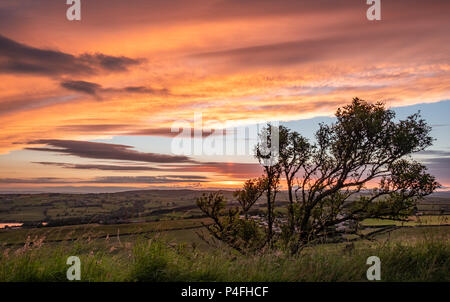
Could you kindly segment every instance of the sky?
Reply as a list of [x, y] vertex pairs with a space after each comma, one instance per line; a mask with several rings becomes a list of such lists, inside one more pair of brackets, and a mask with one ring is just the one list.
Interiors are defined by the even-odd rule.
[[[450, 113], [450, 2], [446, 0], [381, 0], [381, 21], [370, 21], [366, 19], [367, 3], [361, 0], [306, 1], [294, 0], [128, 0], [81, 0], [81, 21], [68, 21], [66, 17], [67, 4], [65, 0], [1, 0], [0, 5], [0, 191], [109, 192], [142, 188], [238, 188], [246, 178], [260, 176], [261, 169], [252, 155], [250, 138], [240, 142], [248, 145], [244, 154], [182, 154], [174, 151], [174, 141], [180, 133], [172, 132], [184, 125], [193, 126], [200, 114], [204, 127], [216, 129], [226, 125], [241, 129], [269, 121], [278, 121], [312, 139], [319, 122], [331, 123], [336, 109], [349, 103], [355, 96], [371, 102], [382, 101], [402, 118], [419, 110], [433, 128], [432, 135], [436, 138], [433, 147], [414, 157], [426, 164], [444, 188], [450, 187], [450, 145], [448, 117]], [[206, 131], [191, 141], [194, 145], [215, 137]]]

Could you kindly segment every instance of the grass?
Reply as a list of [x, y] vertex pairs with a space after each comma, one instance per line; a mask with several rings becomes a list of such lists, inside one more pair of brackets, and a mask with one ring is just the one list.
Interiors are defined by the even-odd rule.
[[196, 227], [201, 227], [203, 223], [207, 224], [211, 221], [207, 218], [198, 218], [194, 219], [184, 219], [141, 223], [119, 224], [107, 225], [91, 224], [70, 226], [50, 227], [26, 229], [26, 228], [7, 230], [6, 229], [0, 230], [0, 243], [17, 244], [24, 244], [28, 236], [35, 237], [45, 237], [47, 241], [70, 240], [75, 240], [89, 237], [94, 238], [117, 235], [118, 233], [123, 236], [130, 234], [136, 234], [156, 232], [171, 230], [188, 229]]
[[425, 215], [423, 216], [411, 216], [408, 221], [398, 221], [386, 219], [367, 219], [362, 222], [362, 225], [367, 226], [382, 226], [386, 225], [407, 226], [415, 226], [438, 225], [445, 225], [450, 224], [450, 215]]
[[[30, 237], [21, 248], [3, 248], [0, 254], [0, 281], [66, 281], [67, 257], [75, 255], [81, 258], [82, 281], [246, 281], [366, 281], [366, 259], [370, 256], [378, 256], [381, 260], [381, 281], [450, 281], [450, 239], [448, 235], [448, 227], [396, 230], [389, 238], [384, 235], [375, 242], [361, 241], [356, 243], [352, 249], [348, 249], [345, 243], [321, 245], [306, 249], [299, 255], [291, 256], [279, 251], [268, 252], [250, 257], [243, 256], [227, 249], [215, 249], [203, 250], [182, 242], [172, 240], [169, 236], [155, 235], [150, 238], [139, 237], [132, 240], [118, 240], [110, 238], [101, 240], [81, 239], [70, 242], [46, 244], [42, 238]], [[404, 233], [394, 234], [400, 231]]]
[[[154, 190], [107, 194], [40, 194], [0, 195], [0, 221], [18, 221], [25, 222], [92, 215], [114, 212], [121, 208], [134, 209], [141, 205], [139, 215], [128, 219], [132, 223], [107, 225], [93, 224], [26, 229], [0, 230], [0, 281], [66, 281], [67, 260], [68, 256], [79, 256], [82, 264], [82, 281], [102, 282], [107, 281], [366, 281], [366, 258], [373, 255], [380, 257], [382, 264], [382, 281], [450, 281], [450, 226], [450, 216], [437, 216], [425, 215], [407, 222], [371, 219], [362, 222], [365, 226], [382, 227], [386, 225], [409, 226], [376, 236], [376, 241], [357, 241], [349, 248], [348, 243], [325, 244], [305, 249], [301, 254], [294, 256], [287, 255], [281, 251], [273, 251], [250, 257], [245, 257], [223, 247], [215, 248], [209, 246], [196, 235], [203, 223], [210, 223], [208, 218], [190, 218], [186, 215], [199, 214], [199, 209], [186, 210], [185, 206], [192, 206], [197, 196], [203, 192], [196, 191], [160, 191]], [[427, 214], [432, 210], [436, 212], [449, 204], [448, 200], [434, 198], [420, 204], [421, 211]], [[224, 192], [230, 200], [232, 192]], [[167, 209], [171, 211], [152, 212]]]

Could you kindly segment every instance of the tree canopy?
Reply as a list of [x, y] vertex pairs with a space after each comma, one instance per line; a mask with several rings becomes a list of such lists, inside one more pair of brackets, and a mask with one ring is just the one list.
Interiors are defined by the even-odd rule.
[[[432, 145], [433, 139], [430, 135], [431, 128], [418, 112], [398, 122], [395, 118], [395, 113], [380, 102], [373, 104], [354, 97], [351, 104], [338, 109], [336, 113], [336, 122], [330, 125], [320, 124], [314, 141], [310, 141], [299, 133], [282, 126], [275, 128], [269, 124], [259, 135], [268, 138], [276, 130], [279, 138], [278, 161], [264, 166], [264, 173], [261, 178], [247, 181], [242, 190], [236, 191], [239, 207], [226, 208], [224, 198], [217, 194], [201, 197], [197, 203], [202, 211], [214, 220], [214, 224], [208, 229], [216, 238], [243, 252], [260, 250], [264, 247], [285, 246], [294, 254], [307, 244], [320, 242], [339, 233], [336, 225], [350, 221], [356, 226], [363, 220], [369, 218], [405, 219], [413, 212], [418, 200], [432, 193], [439, 185], [433, 176], [428, 174], [425, 166], [411, 158], [412, 154], [419, 152]], [[288, 193], [288, 202], [285, 214], [275, 213], [277, 193], [281, 190], [281, 181], [286, 183], [285, 188]], [[266, 210], [264, 214], [264, 221], [257, 222], [247, 214], [261, 197], [265, 196]], [[258, 144], [254, 154], [262, 164], [267, 163], [267, 141], [263, 144]], [[275, 224], [279, 232], [274, 232]], [[354, 233], [358, 233], [357, 226]]]

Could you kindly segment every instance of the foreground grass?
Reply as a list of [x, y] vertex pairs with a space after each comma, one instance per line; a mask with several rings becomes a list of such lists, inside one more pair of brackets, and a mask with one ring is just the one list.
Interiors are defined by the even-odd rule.
[[450, 281], [450, 242], [448, 237], [425, 235], [413, 241], [398, 241], [360, 242], [350, 249], [343, 244], [323, 245], [308, 248], [299, 255], [290, 256], [279, 251], [246, 257], [225, 249], [203, 250], [188, 245], [171, 243], [164, 239], [156, 237], [149, 239], [141, 238], [133, 242], [106, 241], [101, 244], [94, 241], [78, 241], [54, 244], [43, 244], [43, 238], [29, 239], [25, 245], [19, 249], [5, 248], [0, 255], [0, 281], [66, 281], [67, 257], [75, 255], [81, 258], [82, 281], [262, 281], [366, 281], [366, 258], [375, 255], [381, 259], [381, 273], [382, 281]]

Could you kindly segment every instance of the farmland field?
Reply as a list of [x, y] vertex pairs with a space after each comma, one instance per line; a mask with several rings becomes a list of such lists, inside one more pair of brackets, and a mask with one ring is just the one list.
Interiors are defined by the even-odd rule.
[[[297, 257], [282, 253], [270, 256], [266, 252], [249, 260], [218, 242], [211, 241], [204, 226], [213, 222], [208, 218], [203, 217], [195, 204], [195, 198], [205, 192], [187, 191], [144, 191], [109, 194], [53, 194], [1, 195], [1, 222], [24, 222], [23, 227], [0, 229], [0, 281], [49, 280], [64, 280], [65, 258], [75, 253], [85, 263], [85, 279], [92, 281], [196, 281], [271, 281], [363, 281], [365, 277], [364, 257], [370, 253], [382, 255], [385, 262], [391, 262], [406, 271], [403, 275], [393, 269], [386, 272], [385, 278], [391, 281], [448, 280], [450, 267], [450, 233], [449, 216], [441, 212], [448, 204], [435, 198], [432, 203], [440, 203], [440, 215], [429, 209], [430, 199], [419, 205], [420, 215], [409, 217], [408, 221], [394, 221], [386, 219], [367, 219], [362, 222], [362, 234], [375, 234], [366, 239], [358, 239], [349, 235], [339, 242], [308, 247]], [[145, 265], [158, 266], [159, 276], [149, 274]], [[230, 191], [223, 191], [232, 205], [234, 200]], [[327, 275], [325, 271], [329, 264], [332, 268], [332, 274]], [[305, 260], [315, 261], [314, 268]], [[409, 269], [406, 262], [416, 263]], [[273, 263], [267, 258], [278, 259]], [[264, 211], [261, 206], [257, 211]], [[246, 267], [246, 272], [239, 270]]]
[[[380, 235], [369, 241], [365, 240], [355, 242], [350, 248], [347, 242], [321, 245], [305, 249], [300, 255], [276, 254], [266, 253], [252, 257], [245, 257], [223, 247], [212, 249], [199, 239], [195, 229], [177, 229], [153, 232], [154, 227], [147, 226], [152, 232], [144, 234], [138, 232], [124, 236], [117, 234], [101, 238], [96, 236], [115, 229], [105, 229], [100, 226], [93, 226], [88, 233], [79, 233], [80, 226], [61, 227], [67, 234], [71, 234], [70, 240], [45, 242], [47, 238], [61, 238], [51, 233], [39, 232], [31, 233], [25, 243], [10, 245], [2, 244], [0, 258], [0, 281], [65, 281], [66, 260], [69, 255], [79, 255], [83, 264], [83, 281], [365, 281], [365, 259], [371, 255], [378, 255], [383, 260], [383, 281], [450, 281], [450, 239], [448, 226], [399, 228], [389, 233]], [[2, 242], [18, 242], [13, 236], [9, 238], [2, 233]], [[18, 230], [9, 230], [22, 238], [26, 233], [18, 234]], [[132, 231], [128, 225], [124, 227], [121, 232]], [[63, 234], [62, 230], [55, 230], [56, 234]]]

